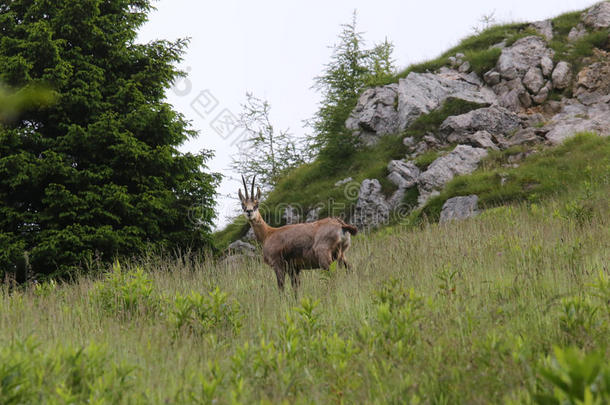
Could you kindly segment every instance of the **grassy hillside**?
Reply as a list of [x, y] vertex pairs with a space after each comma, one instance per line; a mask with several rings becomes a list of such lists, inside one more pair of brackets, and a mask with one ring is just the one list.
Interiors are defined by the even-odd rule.
[[[404, 159], [407, 151], [401, 140], [407, 135], [420, 139], [428, 132], [435, 132], [446, 117], [467, 112], [481, 106], [457, 100], [449, 100], [442, 108], [422, 117], [403, 133], [384, 137], [375, 147], [365, 147], [339, 165], [339, 170], [331, 173], [324, 170], [325, 164], [319, 160], [296, 169], [283, 178], [267, 198], [262, 211], [266, 213], [265, 217], [272, 225], [282, 225], [281, 208], [289, 204], [298, 206], [305, 212], [320, 203], [322, 216], [348, 214], [353, 208], [357, 199], [357, 185], [367, 178], [377, 178], [382, 184], [384, 193], [389, 196], [396, 188], [386, 179], [388, 162], [393, 159]], [[480, 33], [464, 39], [457, 45], [433, 60], [413, 65], [398, 73], [390, 82], [395, 82], [413, 72], [433, 71], [450, 64], [448, 58], [458, 53], [465, 54], [464, 60], [469, 61], [474, 71], [481, 75], [494, 67], [501, 52], [495, 45], [504, 41], [508, 47], [520, 38], [530, 35], [540, 35], [525, 22], [491, 27]], [[582, 65], [583, 59], [592, 54], [595, 47], [609, 48], [607, 31], [591, 32], [569, 45], [567, 38], [570, 29], [579, 24], [581, 12], [570, 12], [554, 18], [555, 37], [548, 45], [556, 51], [556, 59], [569, 61], [577, 71]], [[217, 246], [222, 248], [245, 234], [250, 226], [240, 217], [214, 236]], [[454, 182], [450, 191], [443, 194], [445, 198], [451, 195], [463, 195], [472, 191], [473, 187], [460, 189], [461, 182]], [[416, 163], [424, 167], [438, 157], [440, 151], [432, 151], [419, 157]], [[503, 197], [494, 201], [498, 203], [528, 196], [511, 188], [516, 194], [511, 196], [505, 187]], [[445, 200], [435, 199], [425, 211], [438, 218], [439, 204]], [[341, 187], [334, 187], [335, 182], [352, 176], [353, 182]], [[411, 192], [407, 197], [410, 204], [416, 201], [418, 195]], [[558, 98], [563, 93], [569, 97], [570, 89], [561, 92], [557, 91], [551, 97]], [[484, 197], [484, 204], [489, 207], [492, 200]], [[508, 151], [504, 156], [508, 156], [514, 151]]]
[[[548, 394], [562, 400], [562, 387], [574, 398], [590, 395], [602, 403], [610, 402], [610, 268], [610, 164], [607, 153], [598, 167], [582, 173], [580, 165], [567, 165], [562, 175], [574, 180], [566, 193], [493, 209], [474, 219], [442, 226], [423, 222], [411, 229], [396, 225], [370, 236], [357, 236], [348, 255], [355, 269], [349, 274], [341, 270], [305, 272], [299, 301], [277, 292], [273, 272], [258, 259], [216, 263], [186, 256], [178, 259], [146, 257], [71, 284], [45, 284], [14, 291], [0, 290], [0, 404], [51, 403], [231, 403], [530, 403]], [[574, 141], [573, 149], [608, 148], [610, 140], [584, 136]], [[531, 156], [523, 166], [536, 165], [538, 156]], [[557, 161], [565, 157], [556, 149]]]

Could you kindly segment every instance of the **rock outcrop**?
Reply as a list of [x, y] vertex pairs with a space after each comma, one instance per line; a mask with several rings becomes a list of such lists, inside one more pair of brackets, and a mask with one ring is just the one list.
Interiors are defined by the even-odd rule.
[[478, 215], [479, 214], [478, 205], [478, 195], [471, 195], [469, 196], [454, 197], [449, 199], [444, 203], [440, 216], [439, 222], [442, 223], [448, 222], [454, 220], [461, 220]]
[[475, 73], [466, 74], [455, 70], [445, 68], [437, 73], [410, 73], [405, 79], [400, 79], [398, 83], [366, 90], [361, 96], [355, 108], [346, 122], [346, 127], [351, 130], [368, 145], [376, 143], [380, 136], [397, 133], [407, 128], [420, 116], [428, 113], [440, 107], [447, 98], [455, 98], [482, 104], [492, 104], [496, 102], [496, 97], [492, 90], [486, 87]]
[[482, 104], [492, 104], [496, 102], [496, 98], [493, 92], [484, 87], [476, 75], [467, 76], [458, 72], [447, 69], [438, 74], [428, 73], [410, 73], [406, 78], [399, 81], [398, 94], [398, 111], [401, 131], [409, 127], [420, 115], [426, 114], [440, 107], [444, 101], [449, 97]]
[[362, 182], [359, 192], [358, 199], [351, 221], [355, 225], [361, 229], [366, 229], [375, 228], [387, 223], [390, 215], [390, 207], [381, 191], [382, 187], [377, 179], [367, 179]]
[[560, 112], [551, 118], [550, 123], [543, 128], [546, 132], [546, 138], [549, 143], [554, 144], [562, 143], [566, 139], [580, 132], [590, 131], [599, 133], [602, 136], [610, 136], [610, 105], [606, 103], [598, 103], [588, 106], [575, 101], [564, 106]]
[[498, 97], [498, 104], [514, 111], [519, 111], [524, 108], [529, 108], [533, 103], [540, 104], [546, 101], [552, 87], [553, 60], [554, 53], [542, 38], [535, 36], [529, 36], [518, 40], [511, 46], [503, 49], [495, 68], [484, 75], [486, 81], [494, 90]]
[[505, 108], [497, 106], [493, 106], [486, 108], [477, 109], [461, 115], [448, 117], [441, 125], [439, 129], [441, 135], [450, 143], [471, 143], [467, 137], [480, 131], [485, 131], [492, 135], [505, 135], [513, 132], [521, 128], [521, 121], [517, 114]]
[[412, 162], [406, 162], [397, 160], [393, 160], [388, 165], [388, 172], [389, 170], [388, 180], [398, 187], [397, 189], [388, 201], [391, 209], [396, 209], [401, 203], [404, 197], [406, 190], [417, 185], [418, 179], [421, 173], [420, 169]]
[[399, 116], [397, 111], [398, 83], [385, 86], [368, 89], [361, 95], [355, 108], [346, 122], [346, 128], [356, 132], [366, 144], [371, 144], [375, 143], [379, 136], [397, 133], [400, 127]]
[[476, 148], [466, 145], [458, 145], [453, 151], [446, 155], [436, 159], [418, 179], [418, 187], [420, 196], [418, 201], [420, 205], [424, 204], [430, 197], [434, 195], [445, 186], [445, 184], [458, 175], [462, 175], [472, 173], [477, 167], [479, 162], [487, 155], [487, 150], [480, 148]]
[[584, 15], [583, 18], [584, 23], [588, 26], [595, 29], [604, 29], [610, 27], [610, 2], [603, 1], [591, 7]]

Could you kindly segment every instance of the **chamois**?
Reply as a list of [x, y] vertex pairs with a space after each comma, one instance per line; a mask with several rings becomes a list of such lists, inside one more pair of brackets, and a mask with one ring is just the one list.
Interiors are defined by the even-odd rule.
[[261, 191], [258, 186], [256, 197], [254, 193], [255, 175], [252, 181], [251, 191], [249, 196], [245, 178], [242, 176], [245, 194], [245, 198], [240, 188], [238, 194], [244, 213], [254, 232], [258, 241], [262, 244], [264, 261], [274, 269], [279, 289], [283, 291], [286, 272], [290, 275], [291, 282], [295, 295], [300, 283], [299, 274], [301, 270], [320, 268], [328, 270], [333, 261], [349, 269], [349, 265], [345, 258], [345, 254], [350, 246], [350, 234], [354, 236], [358, 232], [357, 228], [344, 222], [338, 218], [325, 218], [314, 222], [294, 224], [275, 228], [268, 225], [264, 220], [258, 210]]

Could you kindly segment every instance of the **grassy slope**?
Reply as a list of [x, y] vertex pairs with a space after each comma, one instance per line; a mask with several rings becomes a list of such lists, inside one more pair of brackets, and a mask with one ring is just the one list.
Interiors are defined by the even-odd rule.
[[[386, 195], [390, 195], [394, 190], [394, 186], [387, 181], [387, 163], [393, 159], [403, 159], [407, 151], [401, 141], [406, 135], [421, 138], [426, 132], [436, 130], [446, 117], [466, 112], [475, 107], [467, 103], [453, 102], [438, 111], [422, 117], [403, 133], [383, 138], [379, 145], [371, 148], [365, 148], [342, 165], [343, 169], [335, 173], [325, 173], [321, 168], [320, 162], [315, 162], [297, 169], [285, 177], [267, 198], [263, 211], [267, 213], [266, 220], [275, 225], [282, 225], [281, 208], [289, 204], [300, 208], [302, 214], [318, 204], [322, 206], [321, 216], [348, 214], [356, 202], [358, 183], [367, 178], [378, 178]], [[501, 51], [491, 46], [504, 41], [509, 45], [527, 35], [539, 35], [524, 23], [494, 26], [479, 34], [463, 39], [459, 44], [444, 53], [434, 60], [414, 65], [397, 74], [393, 81], [406, 76], [411, 72], [433, 71], [448, 64], [448, 57], [460, 52], [465, 54], [465, 59], [471, 63], [472, 69], [480, 75], [494, 67]], [[572, 45], [568, 45], [567, 36], [571, 28], [579, 24], [581, 12], [571, 12], [559, 16], [553, 19], [556, 35], [550, 46], [556, 51], [556, 60], [566, 60], [572, 63], [576, 69], [581, 68], [583, 58], [591, 55], [594, 47], [608, 47], [608, 36], [606, 31], [590, 33]], [[218, 247], [224, 247], [242, 236], [248, 231], [248, 226], [241, 216], [228, 226], [215, 234], [215, 240]], [[439, 153], [432, 151], [417, 159], [416, 164], [426, 167]], [[343, 187], [334, 187], [335, 182], [351, 176], [354, 181]], [[417, 192], [412, 192], [407, 195], [410, 204], [417, 199]], [[436, 217], [439, 200], [435, 200], [431, 209]], [[456, 195], [461, 194], [454, 184], [452, 193]], [[558, 92], [552, 97], [561, 97]]]
[[[141, 258], [138, 262], [144, 273], [111, 274], [100, 281], [86, 277], [71, 285], [47, 286], [11, 293], [0, 291], [0, 403], [37, 403], [41, 397], [59, 403], [103, 397], [108, 403], [303, 403], [398, 403], [422, 401], [426, 403], [530, 403], [530, 392], [553, 392], [538, 370], [552, 354], [552, 347], [573, 345], [598, 354], [596, 358], [606, 365], [610, 360], [609, 268], [610, 248], [610, 155], [588, 175], [580, 176], [588, 148], [610, 147], [610, 139], [601, 139], [593, 146], [591, 136], [573, 143], [571, 161], [583, 155], [583, 161], [566, 166], [562, 174], [573, 180], [564, 192], [538, 202], [496, 208], [475, 219], [445, 226], [421, 224], [418, 228], [390, 227], [373, 235], [356, 237], [349, 255], [355, 271], [305, 272], [299, 304], [277, 293], [273, 272], [257, 258], [234, 264], [182, 259]], [[193, 290], [205, 295], [217, 286], [229, 295], [225, 303], [217, 292], [210, 303], [203, 298], [185, 299]], [[557, 151], [557, 162], [566, 157]], [[538, 156], [522, 166], [536, 163]]]

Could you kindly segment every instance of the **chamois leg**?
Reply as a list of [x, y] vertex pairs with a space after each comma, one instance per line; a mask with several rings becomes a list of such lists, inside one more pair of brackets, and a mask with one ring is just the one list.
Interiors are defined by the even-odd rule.
[[322, 247], [323, 248], [318, 248], [316, 251], [316, 256], [317, 256], [320, 268], [327, 270], [329, 269], [332, 262], [332, 254], [330, 250], [328, 248]]
[[283, 266], [277, 264], [273, 266], [276, 275], [278, 287], [281, 292], [283, 292], [284, 291], [285, 273]]
[[300, 285], [300, 279], [299, 275], [300, 271], [298, 269], [294, 269], [290, 271], [290, 275], [291, 283], [295, 297], [298, 301], [298, 289]]

